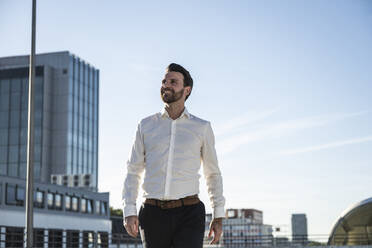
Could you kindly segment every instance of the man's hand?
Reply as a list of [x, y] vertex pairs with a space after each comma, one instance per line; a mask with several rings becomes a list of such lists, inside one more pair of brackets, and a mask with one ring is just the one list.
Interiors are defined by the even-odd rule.
[[213, 233], [213, 240], [209, 243], [212, 244], [216, 244], [219, 240], [221, 236], [222, 232], [222, 219], [224, 218], [214, 218], [211, 223], [210, 226], [210, 230], [208, 236], [208, 238], [212, 238], [211, 237]]
[[129, 235], [135, 238], [137, 237], [138, 233], [138, 228], [139, 224], [138, 217], [136, 216], [126, 216], [124, 220], [124, 226]]

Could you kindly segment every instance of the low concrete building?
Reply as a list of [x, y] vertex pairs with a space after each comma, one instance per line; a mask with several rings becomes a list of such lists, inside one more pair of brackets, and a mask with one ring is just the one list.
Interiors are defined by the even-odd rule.
[[[108, 236], [111, 232], [111, 225], [109, 209], [109, 193], [99, 193], [86, 190], [70, 188], [63, 186], [49, 184], [35, 183], [34, 188], [34, 226], [35, 232], [34, 243], [34, 247], [79, 247], [79, 243], [88, 244], [93, 242], [93, 237], [97, 237], [103, 243], [108, 243]], [[0, 227], [2, 235], [0, 235], [0, 247], [18, 247], [23, 247], [23, 236], [25, 225], [25, 209], [26, 181], [22, 179], [0, 176]], [[58, 246], [45, 245], [44, 244], [58, 243]]]

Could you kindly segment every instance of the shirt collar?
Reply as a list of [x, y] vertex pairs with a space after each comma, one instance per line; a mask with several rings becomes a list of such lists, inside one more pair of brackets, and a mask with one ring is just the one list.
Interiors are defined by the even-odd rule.
[[[185, 106], [183, 113], [181, 115], [178, 119], [183, 118], [181, 117], [185, 116], [190, 119], [191, 117], [191, 116], [186, 107]], [[168, 113], [164, 107], [161, 112], [161, 116], [163, 117], [167, 117], [170, 118]]]

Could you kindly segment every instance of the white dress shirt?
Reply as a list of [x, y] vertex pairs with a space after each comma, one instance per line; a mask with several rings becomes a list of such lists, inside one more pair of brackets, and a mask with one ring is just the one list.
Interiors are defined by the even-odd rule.
[[164, 108], [162, 112], [149, 116], [139, 122], [132, 150], [127, 165], [127, 174], [124, 183], [123, 196], [124, 216], [137, 215], [136, 203], [141, 175], [144, 170], [144, 181], [142, 186], [144, 191], [144, 198], [153, 198], [161, 200], [173, 200], [197, 194], [199, 193], [199, 180], [200, 176], [199, 172], [202, 160], [204, 174], [206, 181], [208, 192], [213, 210], [213, 218], [225, 217], [224, 207], [225, 201], [223, 196], [222, 177], [219, 168], [215, 148], [214, 135], [210, 123], [191, 114], [185, 109], [181, 116], [175, 120], [171, 119]]

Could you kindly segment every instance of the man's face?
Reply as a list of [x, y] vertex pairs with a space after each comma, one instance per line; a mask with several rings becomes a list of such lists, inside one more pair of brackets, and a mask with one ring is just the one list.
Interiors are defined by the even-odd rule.
[[164, 102], [169, 104], [178, 101], [182, 99], [183, 99], [184, 102], [186, 97], [189, 93], [190, 89], [190, 87], [184, 87], [184, 78], [182, 73], [176, 72], [171, 71], [171, 72], [166, 73], [164, 79], [162, 80], [161, 93], [161, 97]]

